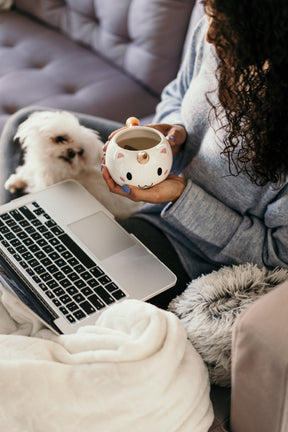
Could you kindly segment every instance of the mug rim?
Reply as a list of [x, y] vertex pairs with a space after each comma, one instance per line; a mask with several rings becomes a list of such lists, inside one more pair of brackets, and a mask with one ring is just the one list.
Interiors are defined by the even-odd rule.
[[[165, 137], [161, 132], [156, 129], [145, 126], [132, 126], [134, 127], [124, 129], [116, 133], [114, 137], [114, 143], [122, 150], [130, 152], [140, 151], [144, 150], [147, 151], [155, 149], [158, 146], [165, 142]], [[145, 131], [152, 135], [156, 135], [159, 137], [159, 141], [154, 145], [152, 147], [148, 147], [140, 150], [141, 149], [129, 149], [122, 147], [118, 141], [118, 138], [121, 138], [122, 135], [130, 134], [131, 138], [136, 137], [138, 137], [136, 133], [141, 131]]]

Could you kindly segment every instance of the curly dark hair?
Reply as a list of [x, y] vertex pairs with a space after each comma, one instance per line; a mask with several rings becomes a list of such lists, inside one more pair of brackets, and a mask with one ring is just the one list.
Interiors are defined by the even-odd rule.
[[288, 169], [288, 81], [287, 77], [288, 65], [288, 4], [287, 0], [203, 0], [207, 14], [211, 14], [213, 21], [213, 42], [220, 59], [219, 65], [216, 73], [219, 81], [219, 105], [213, 107], [217, 117], [221, 122], [225, 118], [226, 122], [222, 126], [226, 132], [222, 154], [228, 158], [230, 174], [235, 175], [244, 172], [248, 175], [252, 182], [261, 186], [271, 183], [278, 185], [287, 179]]

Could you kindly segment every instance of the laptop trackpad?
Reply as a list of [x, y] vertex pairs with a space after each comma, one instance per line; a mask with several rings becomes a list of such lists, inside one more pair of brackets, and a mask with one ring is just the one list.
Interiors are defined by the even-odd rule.
[[84, 243], [99, 260], [103, 260], [128, 248], [135, 245], [135, 240], [126, 231], [103, 212], [101, 211], [68, 225], [69, 229]]

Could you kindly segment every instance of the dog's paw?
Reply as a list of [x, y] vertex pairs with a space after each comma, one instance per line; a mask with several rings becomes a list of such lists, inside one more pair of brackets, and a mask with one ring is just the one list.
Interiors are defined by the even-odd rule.
[[12, 174], [7, 180], [4, 185], [4, 188], [12, 193], [14, 193], [20, 190], [24, 190], [27, 186], [27, 184], [25, 180], [17, 175], [18, 174]]

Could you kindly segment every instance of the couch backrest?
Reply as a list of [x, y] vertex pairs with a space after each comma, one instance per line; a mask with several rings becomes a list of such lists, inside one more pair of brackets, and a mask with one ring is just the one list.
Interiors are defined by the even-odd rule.
[[153, 91], [159, 94], [164, 86], [176, 75], [181, 59], [182, 51], [189, 23], [195, 0], [57, 0], [15, 0], [14, 5], [18, 8], [58, 29], [69, 36], [73, 40], [83, 44], [115, 64]]

